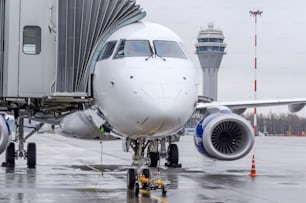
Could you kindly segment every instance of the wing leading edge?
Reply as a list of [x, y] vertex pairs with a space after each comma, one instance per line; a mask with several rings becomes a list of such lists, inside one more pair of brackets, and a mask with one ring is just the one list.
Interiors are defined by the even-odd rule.
[[288, 105], [288, 110], [293, 113], [296, 112], [300, 111], [305, 106], [306, 102], [306, 98], [297, 98], [299, 99], [294, 99], [264, 100], [260, 100], [240, 101], [236, 101], [220, 102], [200, 103], [197, 104], [196, 109], [204, 109], [212, 107], [223, 106], [225, 106], [229, 108], [235, 112], [243, 112], [245, 109], [253, 107], [264, 107], [273, 106]]

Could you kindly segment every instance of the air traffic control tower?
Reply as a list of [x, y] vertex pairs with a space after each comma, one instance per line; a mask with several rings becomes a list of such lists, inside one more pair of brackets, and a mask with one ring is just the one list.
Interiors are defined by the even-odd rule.
[[225, 49], [226, 45], [223, 41], [224, 41], [224, 36], [221, 30], [214, 29], [214, 25], [211, 23], [208, 24], [208, 28], [204, 30], [202, 29], [199, 33], [197, 38], [198, 42], [195, 44], [196, 48], [196, 53], [198, 56], [201, 66], [203, 73], [203, 96], [208, 97], [216, 101], [217, 99], [218, 72], [222, 59], [222, 58], [225, 53]]

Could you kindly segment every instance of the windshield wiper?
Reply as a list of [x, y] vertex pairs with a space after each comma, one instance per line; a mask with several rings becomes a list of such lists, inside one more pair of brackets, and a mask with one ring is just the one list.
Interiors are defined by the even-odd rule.
[[160, 58], [164, 61], [166, 61], [166, 59], [161, 56], [160, 56], [157, 54], [155, 54], [156, 56]]
[[159, 55], [157, 53], [155, 46], [153, 46], [153, 51], [152, 48], [150, 45], [151, 53], [151, 55], [146, 58], [145, 57], [145, 61], [150, 60], [148, 59], [152, 57], [153, 59], [154, 56], [160, 58], [164, 61], [166, 61], [166, 59]]
[[153, 59], [154, 53], [152, 49], [151, 44], [150, 46], [149, 44], [150, 48], [151, 55], [146, 58], [145, 57], [145, 61], [146, 61], [150, 58], [152, 57]]
[[157, 51], [155, 46], [153, 46], [155, 55], [156, 58], [156, 56], [160, 58], [164, 61], [166, 61], [166, 59], [161, 56], [160, 57], [157, 53]]
[[149, 58], [153, 58], [154, 53], [152, 52], [151, 51], [151, 55], [146, 58], [145, 59], [146, 62]]

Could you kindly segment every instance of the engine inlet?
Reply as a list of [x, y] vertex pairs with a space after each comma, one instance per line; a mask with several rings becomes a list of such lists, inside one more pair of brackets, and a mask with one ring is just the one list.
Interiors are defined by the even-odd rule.
[[241, 147], [242, 137], [242, 133], [240, 128], [238, 124], [229, 120], [218, 125], [213, 131], [211, 136], [211, 140], [213, 145], [215, 149], [224, 154], [232, 154], [238, 151]]

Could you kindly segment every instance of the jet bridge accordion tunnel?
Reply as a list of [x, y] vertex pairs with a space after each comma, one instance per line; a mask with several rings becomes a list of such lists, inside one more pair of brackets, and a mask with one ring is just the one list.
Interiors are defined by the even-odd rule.
[[0, 38], [3, 47], [0, 50], [0, 98], [35, 98], [69, 96], [91, 97], [91, 75], [94, 71], [95, 63], [102, 48], [105, 41], [111, 33], [124, 26], [142, 19], [146, 14], [135, 1], [129, 0], [0, 0]]

